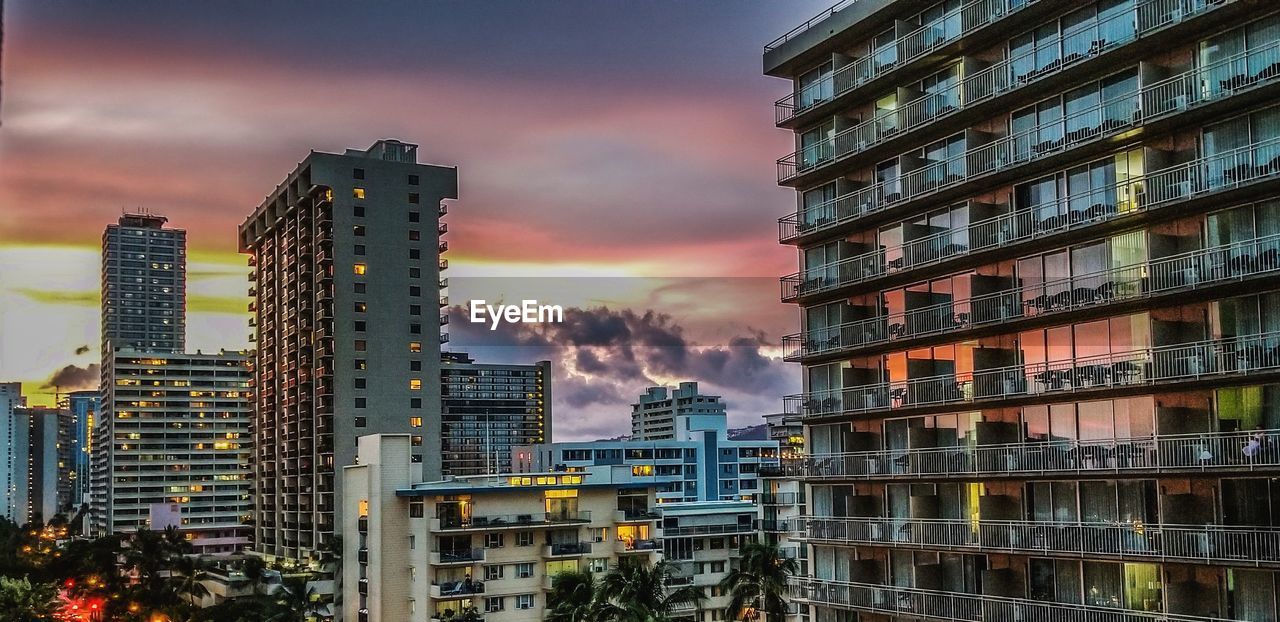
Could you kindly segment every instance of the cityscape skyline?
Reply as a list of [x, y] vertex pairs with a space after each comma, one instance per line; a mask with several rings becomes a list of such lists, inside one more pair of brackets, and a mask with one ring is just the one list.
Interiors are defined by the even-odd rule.
[[[61, 10], [73, 3], [8, 3], [5, 122], [0, 141], [0, 329], [0, 377], [21, 380], [33, 403], [53, 403], [51, 381], [57, 373], [63, 390], [87, 388], [95, 357], [75, 351], [97, 343], [96, 243], [101, 226], [127, 209], [147, 208], [189, 232], [188, 350], [247, 347], [243, 257], [235, 253], [234, 226], [306, 149], [335, 150], [395, 135], [421, 143], [425, 160], [459, 164], [463, 196], [450, 233], [454, 278], [496, 275], [636, 277], [616, 291], [563, 302], [591, 313], [680, 309], [670, 321], [685, 328], [690, 342], [726, 344], [761, 332], [775, 343], [791, 320], [783, 305], [744, 305], [729, 334], [702, 338], [692, 334], [718, 321], [684, 303], [693, 285], [658, 283], [665, 279], [753, 275], [763, 283], [789, 263], [786, 251], [765, 244], [771, 233], [750, 216], [775, 215], [787, 196], [758, 175], [787, 137], [761, 126], [769, 111], [743, 103], [777, 95], [778, 85], [758, 76], [753, 54], [793, 12], [813, 13], [822, 5], [696, 7], [563, 4], [541, 13], [508, 3], [488, 23], [527, 48], [526, 55], [472, 42], [480, 20], [462, 4], [385, 8], [361, 16], [330, 2], [313, 13], [315, 29], [333, 29], [338, 23], [396, 24], [412, 43], [376, 42], [340, 58], [324, 57], [328, 72], [290, 71], [298, 57], [255, 23], [274, 23], [277, 10], [252, 7], [229, 13], [138, 2], [107, 12]], [[557, 399], [572, 409], [617, 415], [592, 428], [560, 430], [581, 439], [622, 433], [630, 394], [648, 384], [670, 384], [690, 376], [686, 368], [650, 369], [646, 381], [614, 390], [590, 379], [620, 377], [559, 366], [571, 380]], [[701, 379], [726, 396], [739, 423], [776, 409], [781, 388], [732, 383], [739, 373]], [[260, 86], [265, 100], [279, 89], [325, 97], [308, 115], [292, 119], [276, 106], [246, 106], [246, 97]], [[656, 52], [638, 44], [655, 23], [680, 23]], [[590, 37], [565, 31], [569, 14], [597, 26]], [[741, 346], [768, 355], [751, 363], [783, 370], [775, 349]], [[663, 231], [661, 236], [639, 243], [615, 232], [628, 229]], [[205, 27], [179, 40], [164, 32], [195, 21]], [[434, 62], [460, 50], [476, 53], [456, 67]], [[671, 62], [681, 54], [715, 55], [697, 66]], [[547, 358], [515, 349], [500, 363]], [[607, 210], [621, 221], [586, 218], [593, 210]], [[90, 56], [103, 70], [90, 77], [82, 71]], [[522, 101], [521, 114], [504, 113], [505, 101]], [[482, 118], [477, 124], [442, 123], [442, 118]], [[200, 57], [200, 71], [189, 71], [193, 54]], [[467, 90], [469, 99], [438, 95]]]

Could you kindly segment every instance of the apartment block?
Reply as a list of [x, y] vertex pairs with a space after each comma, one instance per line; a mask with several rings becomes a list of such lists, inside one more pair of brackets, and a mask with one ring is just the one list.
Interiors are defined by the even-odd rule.
[[784, 465], [806, 487], [809, 515], [792, 520], [788, 531], [809, 549], [806, 573], [792, 587], [801, 612], [815, 622], [891, 618], [985, 621], [1029, 619], [1152, 620], [1276, 620], [1280, 563], [1280, 450], [1280, 126], [1280, 4], [1242, 0], [953, 0], [939, 1], [845, 0], [765, 46], [764, 74], [790, 81], [789, 93], [776, 103], [776, 125], [795, 134], [794, 152], [777, 161], [777, 182], [796, 191], [795, 209], [779, 220], [779, 240], [797, 249], [800, 270], [781, 279], [780, 299], [798, 306], [801, 331], [784, 339], [784, 357], [803, 366], [803, 394], [785, 397], [785, 410], [803, 423], [808, 454]]
[[68, 394], [64, 406], [70, 417], [70, 462], [68, 466], [71, 486], [71, 505], [77, 508], [89, 502], [90, 495], [92, 444], [92, 434], [100, 403], [100, 395], [98, 391], [79, 391]]
[[687, 430], [706, 426], [703, 421], [715, 421], [724, 417], [726, 412], [725, 405], [719, 396], [703, 395], [699, 393], [697, 382], [681, 382], [677, 388], [652, 387], [639, 397], [638, 403], [632, 404], [632, 440], [662, 440], [675, 438], [680, 430]]
[[740, 546], [757, 538], [757, 507], [752, 501], [712, 501], [708, 502], [663, 504], [660, 509], [662, 518], [660, 532], [663, 559], [674, 565], [675, 569], [672, 586], [690, 585], [700, 589], [704, 595], [704, 600], [696, 604], [686, 604], [677, 611], [674, 619], [695, 622], [715, 622], [734, 619], [724, 615], [732, 595], [721, 590], [719, 585], [736, 567]]
[[246, 352], [167, 354], [122, 349], [114, 352], [103, 375], [113, 382], [105, 390], [93, 441], [92, 496], [94, 530], [100, 534], [129, 533], [141, 528], [161, 530], [172, 525], [184, 533], [200, 553], [225, 553], [243, 550], [249, 543], [253, 505], [250, 458], [253, 446], [250, 432], [252, 405], [250, 355]]
[[143, 212], [123, 214], [116, 224], [107, 226], [102, 236], [101, 321], [102, 349], [104, 360], [116, 348], [181, 353], [185, 344], [185, 305], [186, 231], [166, 227], [167, 217]]
[[61, 510], [69, 492], [68, 482], [60, 477], [59, 460], [63, 457], [60, 452], [59, 435], [64, 428], [62, 412], [58, 409], [39, 406], [28, 407], [19, 382], [0, 383], [0, 438], [5, 442], [0, 448], [0, 483], [3, 487], [3, 497], [0, 501], [0, 516], [21, 525], [33, 521], [51, 520]]
[[446, 322], [442, 253], [446, 251], [443, 199], [457, 198], [457, 169], [417, 163], [417, 146], [395, 140], [379, 140], [366, 150], [351, 149], [341, 154], [311, 152], [239, 227], [240, 251], [249, 255], [252, 324], [257, 348], [253, 367], [256, 391], [254, 444], [256, 493], [255, 546], [259, 553], [288, 560], [311, 558], [328, 545], [343, 523], [339, 467], [355, 463], [357, 436], [382, 433], [404, 433], [414, 437], [413, 461], [418, 477], [438, 478], [441, 472], [440, 371], [441, 326]]
[[551, 393], [552, 374], [550, 360], [530, 365], [478, 364], [465, 353], [449, 352], [441, 355], [441, 426], [442, 474], [459, 476], [507, 473], [512, 471], [512, 449], [518, 446], [542, 443], [552, 438]]
[[416, 449], [409, 434], [362, 436], [358, 442], [359, 464], [344, 467], [343, 607], [345, 619], [359, 622], [451, 620], [473, 610], [487, 622], [545, 620], [546, 596], [555, 573], [584, 569], [603, 575], [625, 556], [656, 562], [658, 518], [652, 483], [633, 480], [628, 469], [604, 467], [584, 471], [460, 477], [434, 482], [420, 482], [411, 456]]

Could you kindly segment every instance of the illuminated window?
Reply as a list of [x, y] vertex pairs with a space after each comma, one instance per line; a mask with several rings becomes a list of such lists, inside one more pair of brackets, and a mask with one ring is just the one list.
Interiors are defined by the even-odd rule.
[[422, 382], [421, 379], [411, 379], [409, 385], [411, 390], [420, 390], [422, 386]]
[[369, 513], [369, 502], [366, 498], [359, 501], [359, 508], [358, 515], [361, 517], [368, 517]]
[[653, 475], [653, 465], [634, 465], [632, 469], [633, 476], [649, 476]]
[[359, 275], [365, 275], [367, 272], [367, 265], [362, 263], [357, 263], [353, 265], [354, 270], [354, 274]]
[[366, 195], [365, 189], [357, 187], [353, 189], [353, 197], [356, 199], [365, 199]]
[[423, 422], [422, 417], [411, 417], [409, 419], [411, 427], [418, 428], [422, 427]]
[[410, 342], [409, 347], [410, 352], [415, 353], [421, 353], [421, 342]]
[[423, 436], [411, 436], [411, 446], [421, 446], [423, 443]]

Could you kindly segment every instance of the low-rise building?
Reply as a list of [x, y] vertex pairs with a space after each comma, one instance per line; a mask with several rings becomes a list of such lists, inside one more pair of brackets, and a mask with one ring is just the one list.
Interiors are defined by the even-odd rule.
[[757, 538], [757, 506], [752, 501], [713, 501], [709, 502], [665, 504], [661, 506], [662, 521], [660, 526], [663, 558], [676, 566], [675, 583], [679, 585], [691, 585], [700, 589], [706, 598], [695, 605], [690, 603], [677, 611], [677, 617], [682, 620], [711, 621], [726, 620], [725, 609], [729, 605], [730, 595], [720, 589], [719, 584], [734, 570], [740, 547], [745, 542]]

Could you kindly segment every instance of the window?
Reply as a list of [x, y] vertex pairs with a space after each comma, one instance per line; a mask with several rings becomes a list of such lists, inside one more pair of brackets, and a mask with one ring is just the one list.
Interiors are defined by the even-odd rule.
[[410, 193], [408, 196], [408, 202], [411, 204], [420, 204], [420, 195], [417, 193]]
[[357, 389], [365, 389], [367, 386], [367, 378], [359, 377], [354, 379], [354, 387]]
[[364, 359], [354, 359], [354, 368], [358, 370], [363, 370], [367, 368], [367, 361]]
[[360, 168], [354, 168], [353, 171], [353, 179], [360, 180], [365, 180], [365, 173], [364, 169]]
[[367, 423], [366, 417], [354, 417], [354, 426], [357, 428], [362, 428], [366, 427]]
[[357, 263], [353, 265], [353, 270], [355, 275], [365, 275], [367, 272], [367, 265], [363, 263]]
[[419, 176], [411, 174], [408, 177], [408, 184], [413, 186], [419, 185]]
[[367, 398], [363, 397], [358, 397], [354, 398], [354, 407], [362, 409], [367, 407]]
[[534, 596], [531, 594], [516, 595], [516, 609], [526, 610], [534, 608]]
[[421, 428], [423, 423], [422, 417], [410, 417], [409, 419], [411, 427], [416, 428]]
[[367, 311], [367, 303], [362, 301], [354, 302], [353, 308], [355, 312], [359, 313], [363, 313]]
[[503, 578], [503, 565], [488, 565], [484, 567], [484, 575], [486, 581], [491, 581], [498, 580]]
[[420, 249], [416, 248], [410, 248], [409, 251], [409, 259], [420, 259], [421, 254]]
[[517, 578], [530, 578], [533, 576], [534, 568], [534, 563], [520, 563], [516, 565], [516, 572]]
[[366, 245], [354, 245], [354, 254], [358, 256], [362, 256], [366, 255]]
[[408, 239], [411, 241], [416, 241], [420, 240], [420, 231], [416, 230], [408, 230]]
[[527, 531], [517, 532], [516, 546], [525, 547], [533, 545], [533, 532]]
[[409, 211], [409, 222], [414, 223], [420, 222], [420, 213], [416, 211]]
[[409, 267], [409, 278], [421, 278], [421, 267]]
[[499, 612], [503, 610], [504, 602], [504, 597], [487, 597], [485, 600], [485, 612], [488, 613]]
[[411, 436], [411, 446], [422, 446], [423, 442], [423, 436]]
[[410, 286], [409, 291], [410, 296], [415, 297], [421, 296], [421, 286]]
[[414, 501], [409, 503], [409, 516], [412, 518], [422, 518], [425, 514], [425, 503], [421, 501]]
[[359, 294], [366, 293], [366, 287], [367, 287], [366, 283], [361, 282], [353, 283], [353, 292]]
[[367, 330], [367, 325], [366, 321], [362, 320], [354, 321], [354, 330], [358, 332], [363, 332]]
[[421, 315], [421, 305], [410, 305], [410, 311], [409, 311], [411, 315]]
[[357, 187], [353, 189], [353, 198], [358, 199], [366, 199], [366, 194], [365, 189]]
[[411, 379], [409, 382], [409, 386], [411, 390], [421, 390], [422, 386], [422, 382], [421, 379]]
[[421, 360], [410, 360], [410, 371], [421, 371]]
[[367, 340], [354, 340], [354, 350], [360, 352], [366, 351], [367, 347]]
[[365, 236], [366, 231], [364, 225], [353, 225], [353, 235], [362, 237]]
[[409, 349], [411, 353], [420, 353], [422, 349], [421, 342], [409, 342]]
[[485, 534], [484, 543], [485, 548], [500, 548], [504, 546], [504, 534], [500, 533], [488, 533], [490, 534]]
[[365, 209], [363, 205], [357, 205], [353, 207], [353, 216], [358, 217], [365, 217]]
[[413, 323], [410, 326], [410, 334], [421, 334], [421, 324]]
[[414, 409], [422, 409], [422, 402], [421, 398], [411, 398], [410, 402], [411, 402], [410, 406]]

